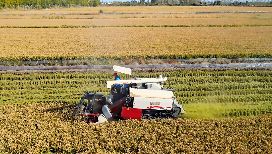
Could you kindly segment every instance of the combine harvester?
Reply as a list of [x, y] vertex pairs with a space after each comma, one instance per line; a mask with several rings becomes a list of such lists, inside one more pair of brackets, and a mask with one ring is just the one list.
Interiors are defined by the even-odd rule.
[[154, 78], [136, 78], [131, 74], [131, 70], [132, 69], [118, 66], [113, 66], [114, 71], [130, 75], [132, 76], [132, 80], [127, 80], [107, 81], [107, 88], [111, 88], [111, 92], [107, 100], [103, 94], [97, 93], [92, 93], [86, 92], [78, 105], [74, 116], [76, 117], [80, 116], [88, 123], [101, 123], [107, 121], [111, 121], [114, 119], [151, 119], [174, 118], [178, 118], [179, 114], [184, 114], [185, 112], [181, 105], [179, 105], [173, 93], [174, 90], [170, 89], [164, 89], [163, 84], [167, 79], [166, 77]]

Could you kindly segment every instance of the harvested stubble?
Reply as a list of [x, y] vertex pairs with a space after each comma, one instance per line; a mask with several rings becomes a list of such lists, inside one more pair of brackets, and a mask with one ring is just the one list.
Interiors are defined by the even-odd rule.
[[246, 118], [239, 118], [215, 120], [194, 120], [190, 119], [164, 120], [145, 120], [141, 121], [133, 120], [112, 122], [108, 123], [90, 126], [83, 122], [76, 121], [72, 122], [70, 119], [73, 111], [73, 107], [68, 105], [54, 103], [50, 104], [40, 103], [36, 103], [29, 105], [4, 105], [0, 106], [0, 153], [45, 153], [49, 152], [60, 153], [133, 153], [191, 153], [195, 152], [200, 153], [271, 153], [271, 146], [272, 140], [271, 135], [271, 115], [264, 115], [256, 117]]
[[[272, 90], [272, 84], [271, 71], [249, 70], [245, 71], [240, 70], [202, 71], [190, 70], [184, 71], [168, 71], [152, 73], [146, 72], [134, 73], [135, 77], [148, 78], [154, 78], [160, 75], [167, 76], [168, 80], [164, 84], [165, 89], [175, 89], [174, 93], [179, 103], [182, 104], [186, 112], [189, 112], [184, 116], [192, 118], [214, 118], [246, 116], [257, 115], [271, 112]], [[106, 88], [106, 81], [112, 80], [112, 73], [108, 72], [91, 72], [80, 72], [30, 73], [26, 72], [22, 73], [15, 72], [15, 73], [0, 74], [0, 102], [4, 104], [22, 104], [42, 102], [63, 102], [73, 104], [78, 103], [80, 99], [85, 91], [101, 93], [107, 97], [111, 90]], [[121, 75], [121, 79], [127, 79], [131, 76], [125, 75]]]
[[119, 27], [112, 28], [64, 29], [48, 29], [44, 28], [36, 29], [10, 29], [0, 28], [0, 57], [5, 58], [14, 58], [35, 59], [35, 57], [39, 57], [43, 59], [61, 57], [131, 57], [140, 56], [144, 57], [151, 56], [157, 56], [163, 58], [167, 58], [173, 56], [191, 56], [200, 57], [210, 55], [214, 55], [218, 57], [235, 57], [239, 56], [248, 57], [253, 54], [260, 55], [272, 55], [272, 45], [270, 41], [272, 38], [272, 29], [269, 27], [208, 27], [163, 27], [159, 28], [145, 27], [135, 27], [131, 28]]

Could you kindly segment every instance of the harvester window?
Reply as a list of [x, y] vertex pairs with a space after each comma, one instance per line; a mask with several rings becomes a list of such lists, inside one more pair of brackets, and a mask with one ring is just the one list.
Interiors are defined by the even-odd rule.
[[85, 107], [85, 112], [89, 113], [91, 109], [91, 104], [92, 100], [86, 99], [84, 99], [83, 103]]
[[143, 90], [144, 89], [148, 89], [148, 85], [146, 83], [142, 83]]

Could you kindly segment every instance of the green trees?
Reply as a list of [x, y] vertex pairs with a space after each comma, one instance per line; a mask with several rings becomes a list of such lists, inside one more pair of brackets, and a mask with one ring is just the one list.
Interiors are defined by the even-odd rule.
[[96, 7], [100, 5], [101, 4], [100, 0], [90, 0], [89, 5], [89, 6], [94, 7]]
[[62, 7], [79, 6], [90, 6], [95, 7], [100, 5], [101, 4], [100, 0], [90, 0], [92, 1], [84, 0], [0, 0], [0, 9], [9, 8], [17, 9], [22, 8], [38, 9], [42, 9], [54, 7]]
[[3, 9], [4, 4], [3, 0], [0, 0], [0, 9]]

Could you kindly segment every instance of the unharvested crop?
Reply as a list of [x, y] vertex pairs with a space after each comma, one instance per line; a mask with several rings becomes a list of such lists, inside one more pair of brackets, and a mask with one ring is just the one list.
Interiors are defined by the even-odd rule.
[[159, 14], [153, 13], [155, 14], [110, 14], [102, 15], [104, 14], [96, 15], [57, 15], [29, 15], [25, 16], [17, 15], [5, 15], [0, 16], [1, 22], [0, 27], [5, 26], [17, 26], [26, 27], [35, 26], [39, 27], [46, 26], [56, 26], [56, 28], [63, 25], [70, 26], [95, 26], [100, 27], [121, 26], [128, 27], [126, 26], [135, 27], [140, 26], [144, 27], [157, 26], [162, 26], [166, 25], [168, 26], [185, 25], [189, 27], [193, 27], [199, 25], [207, 26], [208, 25], [227, 26], [236, 25], [240, 26], [251, 25], [272, 25], [272, 13], [259, 13], [237, 14], [235, 13], [225, 14], [220, 13], [214, 14]]
[[[108, 95], [110, 90], [106, 88], [106, 81], [113, 80], [112, 73], [108, 71], [102, 72], [93, 71], [61, 72], [0, 72], [0, 153], [164, 153], [271, 153], [272, 133], [271, 105], [272, 99], [272, 70], [259, 69], [232, 70], [228, 69], [217, 70], [207, 69], [202, 71], [198, 70], [185, 70], [165, 71], [154, 69], [146, 72], [139, 70], [134, 76], [152, 78], [162, 75], [169, 77], [164, 88], [175, 89], [175, 95], [187, 113], [179, 119], [135, 120], [117, 121], [91, 126], [72, 116], [76, 106], [85, 91], [101, 93]], [[21, 15], [22, 11], [0, 12], [0, 14], [7, 13], [19, 13], [19, 15], [0, 15], [0, 65], [7, 63], [15, 64], [30, 60], [50, 60], [85, 59], [106, 60], [122, 59], [130, 61], [131, 57], [143, 62], [148, 58], [161, 59], [216, 57], [234, 58], [245, 57], [272, 57], [272, 44], [271, 13], [235, 14], [159, 14], [154, 12], [165, 12], [208, 11], [236, 11], [238, 7], [173, 7], [157, 6], [159, 7], [105, 7], [53, 10], [43, 10], [27, 11], [23, 13], [53, 13], [49, 15]], [[106, 13], [125, 12], [150, 12], [145, 14], [98, 14], [99, 9]], [[54, 13], [67, 12], [72, 13], [92, 13], [92, 15], [79, 15], [59, 16]], [[260, 11], [255, 7], [239, 7], [241, 11]], [[271, 8], [262, 7], [262, 11], [271, 11]], [[126, 75], [121, 75], [122, 79], [131, 78]]]
[[33, 28], [27, 29], [0, 29], [0, 57], [7, 60], [12, 59], [24, 60], [55, 59], [68, 59], [90, 57], [119, 58], [130, 58], [141, 57], [146, 58], [150, 57], [165, 58], [181, 58], [214, 57], [221, 57], [230, 58], [241, 57], [272, 56], [272, 46], [270, 42], [272, 38], [272, 31], [270, 27], [181, 27], [135, 27], [131, 28], [119, 27], [109, 27], [107, 28], [91, 28], [68, 29], [70, 28], [50, 29], [45, 28], [37, 29]]
[[[145, 59], [152, 58], [170, 58], [175, 59], [182, 58], [186, 59], [204, 57], [222, 57], [226, 58], [253, 57], [272, 57], [272, 47], [270, 41], [272, 37], [271, 27], [272, 23], [271, 12], [256, 13], [204, 13], [211, 11], [271, 11], [271, 8], [241, 7], [175, 7], [157, 6], [155, 7], [115, 7], [89, 8], [34, 11], [29, 11], [23, 12], [13, 11], [1, 13], [0, 34], [0, 62], [32, 60], [48, 60], [46, 59], [60, 60], [90, 58], [122, 59], [141, 58]], [[104, 14], [97, 13], [99, 10], [103, 10]], [[202, 12], [200, 14], [194, 13], [198, 11]]]
[[83, 122], [71, 120], [73, 106], [65, 104], [53, 103], [36, 103], [29, 105], [0, 105], [0, 152], [3, 153], [82, 153], [181, 153], [191, 153], [195, 152], [200, 153], [271, 153], [271, 144], [272, 140], [271, 135], [271, 115], [264, 115], [256, 117], [246, 118], [232, 118], [217, 120], [194, 120], [190, 119], [164, 120], [144, 120], [140, 121], [134, 120], [120, 121], [90, 126]]

